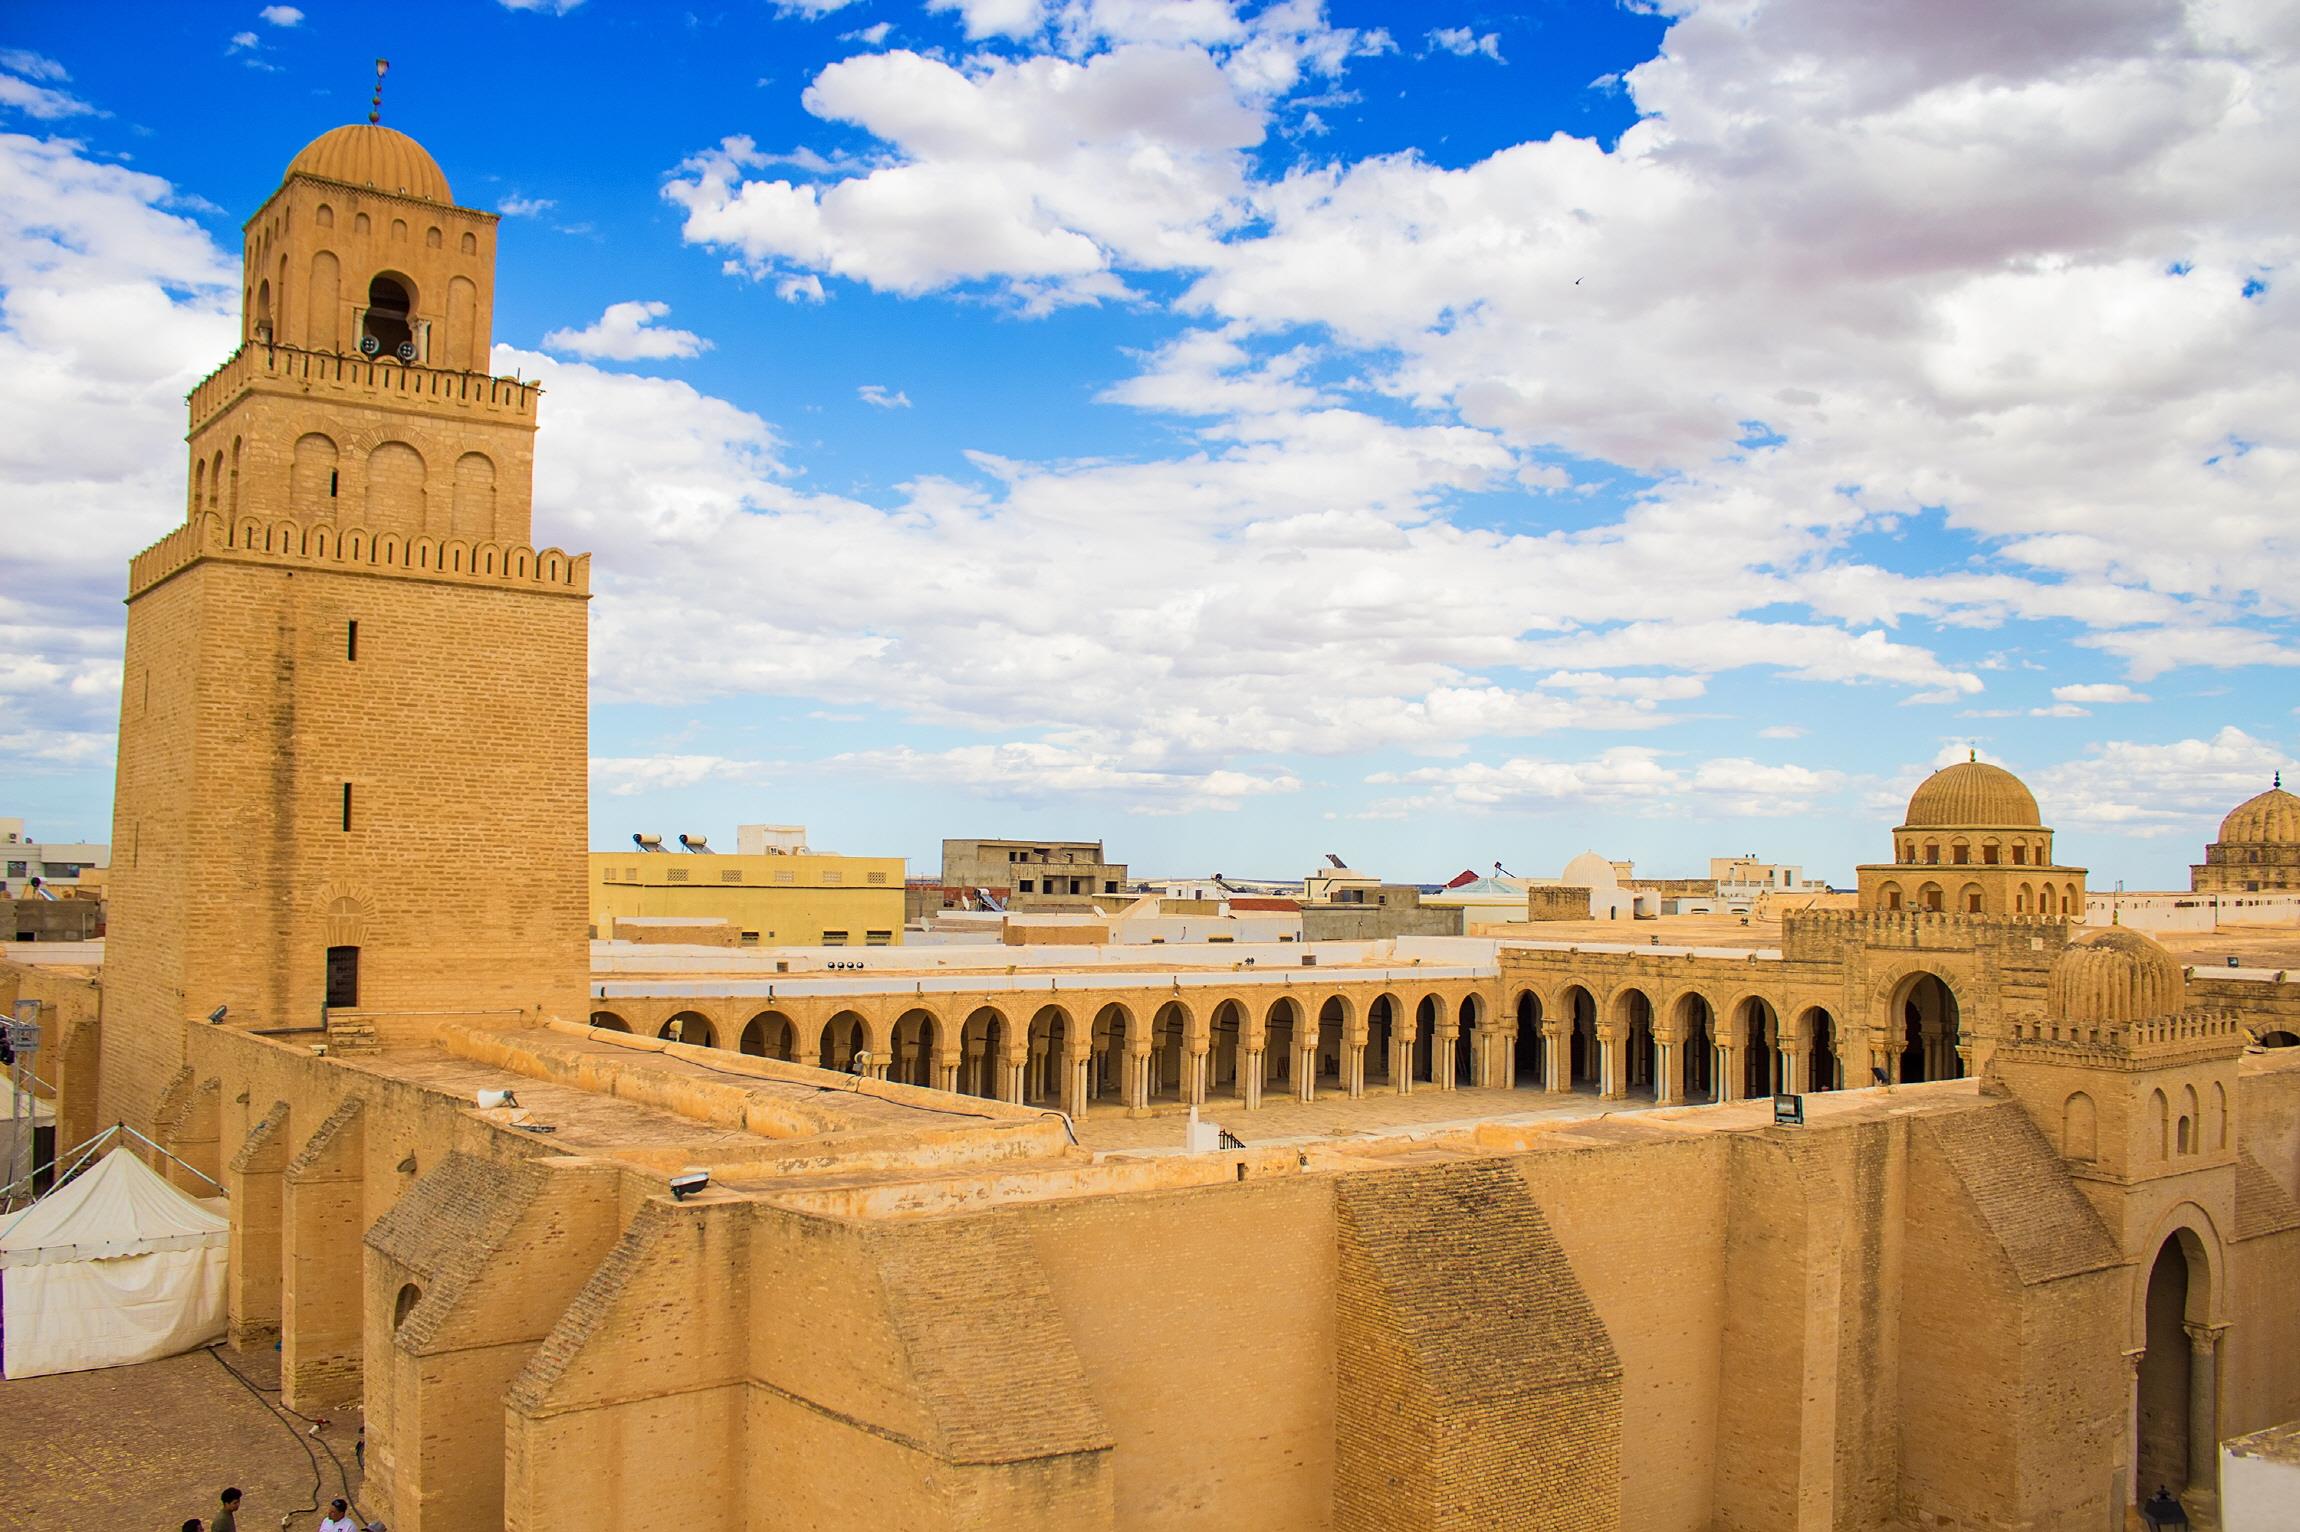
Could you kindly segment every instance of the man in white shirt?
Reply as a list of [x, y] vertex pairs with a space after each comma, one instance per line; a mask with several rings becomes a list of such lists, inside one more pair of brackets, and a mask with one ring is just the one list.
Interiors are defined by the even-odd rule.
[[330, 1515], [319, 1524], [319, 1532], [360, 1532], [359, 1527], [350, 1516], [347, 1502], [342, 1498], [335, 1498], [330, 1505]]

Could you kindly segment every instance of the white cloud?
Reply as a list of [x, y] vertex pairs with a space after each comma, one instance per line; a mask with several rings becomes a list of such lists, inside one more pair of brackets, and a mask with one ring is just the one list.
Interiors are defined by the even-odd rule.
[[2121, 683], [2082, 683], [2056, 686], [2051, 691], [2057, 701], [2071, 703], [2114, 704], [2147, 703], [2152, 698]]
[[841, 34], [841, 41], [858, 42], [869, 47], [882, 46], [891, 30], [891, 22], [881, 21], [852, 32]]
[[754, 783], [764, 780], [765, 764], [706, 754], [661, 754], [641, 757], [592, 757], [589, 762], [590, 778], [595, 789], [614, 796], [634, 796], [657, 791], [693, 787], [707, 782]]
[[228, 51], [235, 51], [261, 47], [261, 39], [254, 31], [242, 31], [231, 36]]
[[498, 211], [507, 217], [529, 217], [536, 216], [557, 206], [555, 199], [526, 197], [518, 194], [510, 194], [499, 200]]
[[1441, 51], [1464, 57], [1483, 56], [1497, 62], [1506, 62], [1500, 53], [1498, 33], [1476, 34], [1470, 27], [1448, 27], [1431, 30], [1426, 37], [1428, 51]]
[[1371, 774], [1369, 783], [1423, 789], [1384, 807], [1393, 812], [1420, 813], [1445, 809], [1521, 813], [1593, 809], [1631, 812], [1658, 817], [1709, 815], [1779, 817], [1810, 812], [1817, 801], [1837, 793], [1845, 783], [1841, 773], [1792, 765], [1773, 765], [1736, 757], [1705, 760], [1689, 770], [1671, 764], [1660, 750], [1620, 745], [1587, 760], [1568, 761], [1515, 757], [1496, 764], [1472, 763]]
[[2058, 702], [2047, 706], [2034, 707], [2028, 710], [2028, 716], [2040, 718], [2081, 718], [2091, 716], [2089, 709], [2072, 702]]
[[906, 393], [899, 390], [891, 390], [883, 385], [866, 383], [858, 388], [858, 396], [864, 402], [882, 408], [890, 409], [911, 407], [911, 402]]
[[0, 49], [0, 108], [15, 110], [40, 121], [53, 121], [76, 116], [109, 117], [108, 113], [58, 87], [71, 77], [59, 61], [24, 49]]
[[2035, 773], [2030, 782], [2042, 802], [2050, 802], [2048, 821], [2059, 827], [2085, 827], [2145, 838], [2175, 835], [2201, 843], [2214, 837], [2219, 819], [2238, 803], [2268, 788], [2272, 775], [2291, 757], [2275, 743], [2228, 724], [2207, 738], [2189, 737], [2162, 744], [2122, 740], [2105, 741], [2090, 747], [2083, 758]]
[[824, 765], [840, 772], [950, 788], [983, 798], [1026, 803], [1076, 798], [1109, 798], [1138, 814], [1171, 814], [1202, 811], [1235, 811], [1256, 799], [1299, 792], [1302, 783], [1290, 773], [1250, 772], [1227, 768], [1145, 770], [1124, 756], [1105, 751], [1038, 742], [1007, 742], [921, 753], [907, 748], [835, 756]]
[[1810, 732], [1805, 726], [1790, 724], [1766, 726], [1758, 731], [1758, 738], [1778, 740], [1791, 740], [1805, 737]]
[[259, 13], [262, 20], [274, 26], [285, 28], [293, 28], [299, 26], [305, 18], [301, 10], [294, 6], [274, 4], [263, 8]]
[[554, 351], [588, 358], [623, 361], [689, 358], [710, 348], [711, 342], [689, 331], [654, 327], [653, 322], [669, 313], [669, 305], [660, 301], [628, 301], [609, 304], [598, 320], [582, 330], [559, 329], [544, 335], [543, 346]]
[[497, 0], [504, 8], [516, 11], [536, 13], [547, 12], [556, 15], [565, 15], [581, 5], [584, 0]]

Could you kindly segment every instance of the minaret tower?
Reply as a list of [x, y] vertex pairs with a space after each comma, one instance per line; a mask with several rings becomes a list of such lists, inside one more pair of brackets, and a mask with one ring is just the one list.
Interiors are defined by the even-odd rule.
[[279, 188], [245, 226], [242, 344], [190, 397], [187, 520], [131, 563], [101, 1048], [101, 1116], [142, 1126], [183, 1057], [183, 1029], [224, 1007], [224, 1026], [312, 1028], [422, 1014], [580, 1015], [585, 986], [586, 558], [531, 546], [531, 484], [538, 387], [488, 374], [497, 216], [456, 205], [440, 167], [414, 139], [373, 122], [328, 131], [292, 159]]

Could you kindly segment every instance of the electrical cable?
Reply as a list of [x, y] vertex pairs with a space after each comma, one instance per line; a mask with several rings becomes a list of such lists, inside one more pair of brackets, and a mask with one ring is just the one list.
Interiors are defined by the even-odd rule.
[[[314, 1472], [312, 1503], [306, 1510], [316, 1516], [319, 1512], [319, 1493], [324, 1480], [311, 1445], [315, 1439], [335, 1465], [343, 1495], [361, 1526], [368, 1525], [368, 1518], [349, 1485], [348, 1473], [331, 1443], [317, 1433], [318, 1421], [266, 1396], [267, 1392], [222, 1357], [219, 1349], [223, 1341], [202, 1348], [274, 1414], [304, 1447]], [[284, 1416], [292, 1416], [314, 1429], [300, 1432]], [[292, 1509], [287, 1515], [303, 1513]]]

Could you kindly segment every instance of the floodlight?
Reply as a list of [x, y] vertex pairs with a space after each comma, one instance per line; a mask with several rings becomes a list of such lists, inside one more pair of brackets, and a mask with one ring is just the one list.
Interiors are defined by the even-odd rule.
[[207, 1020], [212, 1024], [221, 1024], [225, 1019], [228, 1013], [228, 1003], [218, 1005], [208, 1016]]
[[710, 1181], [709, 1172], [702, 1170], [692, 1170], [670, 1178], [669, 1186], [675, 1201], [683, 1201], [707, 1187]]

